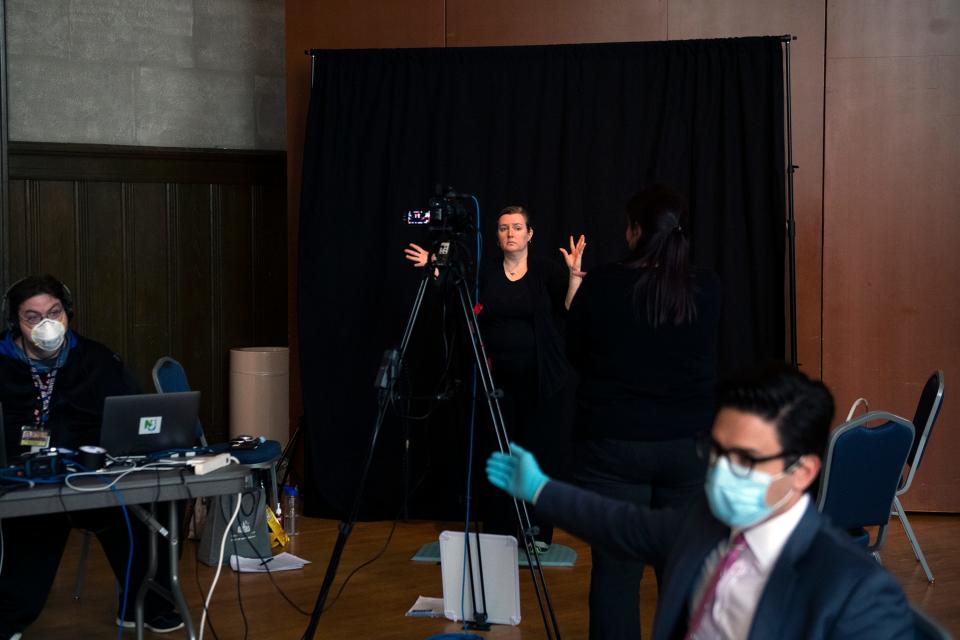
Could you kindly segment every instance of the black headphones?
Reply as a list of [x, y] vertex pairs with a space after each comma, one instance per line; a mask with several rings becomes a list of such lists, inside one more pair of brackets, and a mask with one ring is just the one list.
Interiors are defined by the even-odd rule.
[[10, 300], [10, 294], [18, 286], [29, 281], [35, 281], [37, 291], [30, 296], [45, 293], [51, 295], [60, 301], [68, 318], [73, 319], [74, 304], [72, 294], [67, 285], [52, 276], [46, 275], [40, 276], [32, 275], [17, 280], [7, 288], [3, 296], [1, 317], [5, 320], [7, 329], [14, 335], [19, 335], [19, 305], [13, 305]]

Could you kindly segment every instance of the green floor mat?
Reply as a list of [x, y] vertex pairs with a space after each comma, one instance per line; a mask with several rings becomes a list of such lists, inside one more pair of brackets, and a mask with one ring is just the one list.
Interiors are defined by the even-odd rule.
[[[540, 562], [542, 567], [571, 567], [575, 565], [577, 554], [575, 550], [567, 546], [559, 544], [552, 544], [547, 551], [540, 554]], [[435, 541], [424, 544], [411, 559], [417, 562], [440, 563], [440, 548], [439, 541]], [[527, 560], [522, 553], [519, 558], [519, 566], [527, 567]]]

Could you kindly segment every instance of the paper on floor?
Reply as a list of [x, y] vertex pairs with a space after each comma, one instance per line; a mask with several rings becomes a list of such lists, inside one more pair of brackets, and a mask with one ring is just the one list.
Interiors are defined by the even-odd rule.
[[310, 562], [287, 552], [281, 552], [275, 556], [268, 558], [264, 561], [232, 555], [230, 557], [230, 565], [233, 570], [241, 572], [265, 572], [268, 570], [271, 572], [301, 569]]
[[443, 603], [443, 599], [430, 597], [419, 596], [417, 600], [411, 609], [407, 611], [406, 616], [417, 617], [439, 618], [444, 616]]

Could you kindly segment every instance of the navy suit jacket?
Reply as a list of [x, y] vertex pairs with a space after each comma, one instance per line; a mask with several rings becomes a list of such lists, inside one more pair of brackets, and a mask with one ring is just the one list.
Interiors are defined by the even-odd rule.
[[[894, 578], [861, 548], [854, 545], [847, 534], [831, 527], [811, 504], [788, 540], [774, 566], [755, 613], [749, 637], [755, 639], [869, 638], [874, 639], [913, 637], [912, 617], [905, 596]], [[731, 530], [712, 515], [705, 497], [682, 509], [653, 510], [610, 499], [564, 483], [549, 481], [536, 501], [536, 512], [578, 537], [628, 558], [642, 560], [662, 568], [660, 591], [652, 635], [654, 640], [682, 638], [687, 630], [691, 600], [707, 556], [720, 542], [728, 537]]]

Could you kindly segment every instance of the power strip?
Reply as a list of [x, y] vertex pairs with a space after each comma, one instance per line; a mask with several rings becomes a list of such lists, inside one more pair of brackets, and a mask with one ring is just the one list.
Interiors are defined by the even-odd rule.
[[203, 475], [230, 464], [230, 456], [227, 452], [214, 455], [197, 456], [187, 461], [188, 466], [192, 467], [196, 475]]

